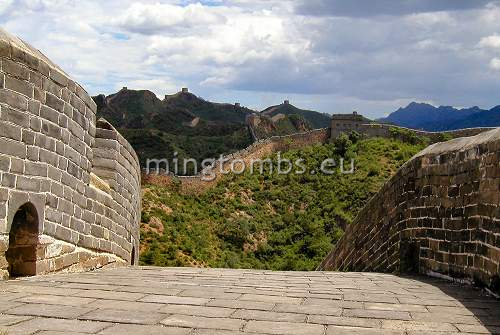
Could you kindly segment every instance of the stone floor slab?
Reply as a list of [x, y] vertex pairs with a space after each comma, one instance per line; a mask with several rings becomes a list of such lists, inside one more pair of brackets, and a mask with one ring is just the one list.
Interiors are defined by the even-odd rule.
[[500, 302], [485, 295], [481, 291], [427, 277], [400, 277], [390, 274], [368, 273], [294, 272], [255, 270], [135, 267], [126, 267], [76, 274], [57, 274], [0, 282], [0, 330], [7, 330], [9, 335], [24, 334], [58, 335], [63, 334], [168, 334], [179, 335], [276, 334], [319, 334], [380, 334], [435, 335], [500, 333]]

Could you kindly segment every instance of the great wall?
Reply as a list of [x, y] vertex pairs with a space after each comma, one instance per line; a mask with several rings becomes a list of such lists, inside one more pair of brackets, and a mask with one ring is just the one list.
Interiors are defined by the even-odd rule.
[[4, 31], [0, 29], [0, 176], [1, 180], [0, 197], [0, 277], [5, 278], [11, 275], [34, 275], [66, 269], [91, 269], [113, 263], [136, 264], [138, 256], [140, 205], [140, 170], [137, 157], [133, 149], [115, 129], [104, 120], [96, 121], [96, 105], [84, 89], [38, 51]]
[[[270, 334], [466, 334], [500, 334], [500, 303], [478, 291], [451, 284], [446, 280], [475, 283], [499, 294], [500, 232], [500, 129], [474, 129], [455, 132], [452, 136], [470, 136], [432, 145], [407, 162], [368, 203], [318, 269], [328, 271], [282, 272], [254, 270], [124, 267], [81, 273], [61, 273], [138, 263], [141, 172], [136, 154], [124, 138], [105, 120], [96, 120], [96, 106], [85, 90], [37, 50], [0, 29], [0, 277], [35, 276], [0, 282], [0, 332], [27, 334]], [[274, 152], [328, 141], [337, 131], [333, 128], [263, 140], [228, 158], [248, 160], [265, 156]], [[369, 136], [389, 136], [393, 126], [354, 123], [350, 125]], [[200, 185], [196, 177], [181, 178], [192, 190]], [[447, 280], [419, 276], [398, 276], [399, 273], [427, 274]]]

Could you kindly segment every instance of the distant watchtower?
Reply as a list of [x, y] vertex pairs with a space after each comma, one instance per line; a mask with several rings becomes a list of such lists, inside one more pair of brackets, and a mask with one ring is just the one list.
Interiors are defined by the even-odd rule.
[[284, 105], [289, 105], [290, 104], [289, 100], [284, 100]]
[[237, 102], [233, 105], [238, 108], [242, 106], [241, 105], [239, 102]]
[[183, 93], [189, 93], [189, 89], [187, 87], [183, 87], [181, 91]]
[[348, 133], [352, 131], [361, 131], [362, 125], [371, 122], [371, 121], [355, 111], [351, 114], [333, 114], [331, 121], [331, 136], [334, 138], [338, 136], [343, 132]]

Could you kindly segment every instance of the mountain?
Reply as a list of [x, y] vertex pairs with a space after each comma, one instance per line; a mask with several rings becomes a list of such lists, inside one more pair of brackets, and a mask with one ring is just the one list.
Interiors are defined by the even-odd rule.
[[[200, 162], [206, 158], [217, 158], [221, 154], [225, 154], [245, 148], [253, 142], [245, 122], [246, 115], [254, 111], [235, 105], [213, 103], [202, 99], [188, 92], [181, 92], [168, 96], [163, 100], [158, 99], [154, 93], [146, 90], [130, 90], [125, 88], [109, 96], [100, 95], [93, 98], [97, 105], [97, 117], [103, 117], [112, 123], [132, 145], [136, 151], [142, 164], [148, 159], [170, 159], [174, 157], [174, 152], [178, 153], [178, 158], [193, 158]], [[186, 171], [187, 175], [193, 171]]]
[[247, 108], [242, 107], [238, 104], [216, 103], [204, 100], [189, 92], [180, 92], [175, 94], [166, 96], [164, 101], [167, 107], [173, 110], [183, 110], [188, 111], [194, 115], [204, 120], [213, 121], [217, 121], [225, 123], [244, 123], [247, 115], [255, 112]]
[[442, 106], [436, 107], [429, 104], [412, 102], [407, 106], [391, 113], [388, 117], [376, 120], [380, 122], [389, 123], [405, 127], [417, 129], [423, 129], [429, 131], [439, 131], [478, 127], [489, 127], [500, 126], [499, 117], [499, 110], [498, 106], [489, 110], [483, 110], [476, 106], [469, 108], [459, 109], [449, 106]]
[[478, 112], [464, 119], [456, 121], [448, 126], [447, 129], [442, 129], [440, 130], [459, 129], [475, 127], [496, 127], [500, 126], [500, 105], [489, 110], [483, 111]]
[[278, 105], [269, 107], [262, 111], [261, 114], [271, 117], [278, 115], [278, 114], [289, 115], [293, 114], [302, 116], [306, 120], [310, 123], [313, 129], [324, 128], [330, 127], [331, 115], [320, 113], [315, 111], [307, 110], [300, 109], [294, 106], [287, 101], [282, 104]]
[[263, 114], [254, 114], [247, 118], [247, 124], [252, 127], [255, 136], [259, 139], [275, 136], [287, 135], [312, 130], [312, 127], [309, 121], [305, 119], [302, 115], [296, 114], [291, 114], [287, 115], [283, 114], [277, 114], [271, 117]]

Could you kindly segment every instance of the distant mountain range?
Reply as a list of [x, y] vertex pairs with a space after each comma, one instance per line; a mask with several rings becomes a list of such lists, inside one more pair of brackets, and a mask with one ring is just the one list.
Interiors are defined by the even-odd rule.
[[420, 103], [412, 102], [407, 106], [391, 113], [388, 117], [376, 120], [379, 122], [389, 123], [405, 127], [430, 131], [442, 131], [467, 128], [480, 127], [496, 127], [500, 126], [500, 105], [489, 110], [485, 110], [475, 107], [459, 109], [449, 106], [442, 106], [436, 107], [426, 103]]
[[[97, 116], [105, 118], [119, 130], [135, 149], [143, 166], [148, 158], [153, 159], [173, 158], [176, 151], [178, 159], [193, 158], [200, 162], [206, 158], [217, 158], [221, 154], [227, 154], [244, 148], [251, 144], [253, 140], [246, 123], [247, 117], [255, 114], [264, 121], [258, 126], [259, 138], [289, 134], [316, 128], [329, 127], [330, 115], [300, 109], [287, 103], [267, 108], [262, 113], [243, 107], [238, 104], [216, 103], [205, 100], [187, 91], [183, 91], [167, 96], [161, 101], [153, 92], [145, 90], [130, 90], [125, 88], [110, 96], [100, 95], [93, 97], [97, 105]], [[187, 175], [195, 171], [187, 171]]]

